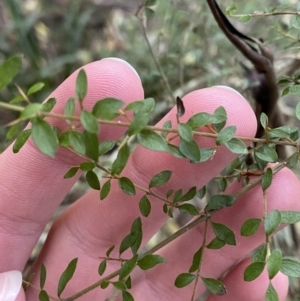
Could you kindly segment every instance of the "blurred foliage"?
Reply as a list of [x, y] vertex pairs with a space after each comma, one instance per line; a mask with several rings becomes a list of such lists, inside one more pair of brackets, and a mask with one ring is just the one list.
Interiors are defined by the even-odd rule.
[[[85, 64], [106, 57], [114, 56], [127, 60], [140, 74], [147, 97], [154, 97], [157, 103], [157, 113], [164, 110], [170, 103], [170, 99], [147, 45], [139, 18], [135, 15], [143, 0], [80, 0], [76, 1], [66, 0], [3, 0], [0, 4], [0, 63], [17, 54], [23, 54], [23, 70], [14, 81], [25, 91], [38, 81], [46, 84], [40, 93], [32, 95], [32, 101], [41, 102], [67, 77], [75, 70]], [[157, 0], [157, 4], [147, 11], [147, 33], [149, 41], [175, 96], [181, 96], [192, 90], [216, 84], [229, 85], [236, 89], [249, 99], [248, 83], [239, 62], [247, 63], [243, 57], [226, 38], [217, 25], [205, 1], [201, 0]], [[230, 0], [218, 0], [223, 12], [235, 2], [235, 7], [231, 6], [230, 20], [238, 30], [247, 35], [263, 39], [275, 56], [275, 67], [283, 89], [291, 83], [299, 83], [299, 71], [300, 65], [299, 44], [300, 17], [289, 14], [268, 16], [263, 14], [282, 12], [295, 12], [300, 10], [300, 4], [295, 0], [236, 1]], [[13, 85], [9, 85], [8, 89], [1, 91], [0, 100], [8, 102], [18, 95], [18, 89]], [[13, 113], [0, 109], [0, 124], [7, 123], [15, 118]], [[291, 289], [293, 296], [298, 297], [299, 283], [294, 283]], [[0, 142], [6, 136], [1, 127]], [[259, 12], [262, 16], [251, 16]], [[0, 149], [6, 148], [1, 142]]]

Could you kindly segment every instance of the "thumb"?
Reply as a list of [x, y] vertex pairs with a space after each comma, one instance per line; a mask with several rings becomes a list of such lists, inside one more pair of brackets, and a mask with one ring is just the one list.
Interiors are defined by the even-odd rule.
[[5, 273], [0, 273], [0, 300], [3, 301], [25, 301], [25, 296], [24, 292], [22, 288], [22, 274], [20, 271], [14, 270], [13, 271], [3, 272]]

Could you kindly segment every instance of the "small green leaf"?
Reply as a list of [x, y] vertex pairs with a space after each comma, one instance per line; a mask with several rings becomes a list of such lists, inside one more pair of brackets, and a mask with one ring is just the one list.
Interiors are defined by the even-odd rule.
[[132, 285], [131, 284], [131, 278], [132, 277], [128, 276], [126, 281], [125, 282], [126, 285], [128, 289], [131, 289]]
[[71, 280], [74, 274], [77, 264], [78, 258], [76, 258], [72, 260], [67, 267], [60, 277], [58, 285], [58, 289], [57, 294], [59, 298], [60, 296], [64, 290], [69, 281]]
[[165, 140], [159, 135], [155, 132], [151, 130], [147, 130], [145, 129], [138, 133], [137, 136], [138, 142], [143, 146], [148, 149], [156, 151], [168, 151], [168, 146]]
[[99, 101], [94, 105], [92, 113], [98, 118], [105, 120], [112, 120], [119, 116], [118, 110], [123, 106], [124, 102], [118, 99], [110, 98], [106, 98]]
[[106, 253], [106, 255], [108, 258], [113, 250], [114, 250], [115, 246], [113, 246], [109, 248]]
[[93, 171], [88, 171], [86, 174], [86, 179], [88, 183], [91, 188], [96, 190], [100, 190], [100, 184], [97, 174]]
[[143, 236], [142, 229], [142, 225], [141, 218], [139, 217], [134, 220], [134, 221], [131, 228], [131, 236], [132, 234], [135, 238], [133, 244], [131, 245], [131, 249], [134, 256], [138, 251], [140, 247], [142, 240], [142, 234]]
[[183, 273], [179, 275], [178, 275], [175, 281], [175, 285], [177, 288], [181, 288], [186, 286], [192, 282], [196, 277], [196, 275], [188, 273]]
[[268, 236], [270, 235], [280, 226], [281, 222], [281, 216], [280, 211], [276, 210], [269, 212], [266, 217], [265, 220], [264, 226], [266, 235]]
[[18, 153], [19, 151], [24, 145], [30, 136], [31, 134], [31, 129], [27, 129], [27, 130], [22, 131], [18, 136], [15, 142], [14, 141], [13, 150], [14, 153]]
[[170, 180], [172, 173], [172, 171], [166, 170], [165, 170], [153, 176], [149, 184], [149, 188], [155, 187], [159, 187], [164, 185], [165, 184]]
[[45, 290], [41, 290], [39, 294], [39, 301], [50, 301], [50, 299], [47, 292]]
[[68, 179], [74, 177], [72, 176], [76, 176], [75, 175], [79, 169], [79, 167], [71, 167], [68, 171], [64, 176], [64, 179]]
[[128, 145], [126, 144], [124, 144], [121, 149], [120, 148], [116, 159], [113, 163], [111, 169], [112, 175], [119, 174], [122, 172], [126, 165], [130, 155], [130, 151]]
[[122, 291], [126, 290], [127, 288], [124, 282], [120, 281], [117, 281], [112, 283], [115, 288]]
[[42, 111], [42, 104], [37, 103], [34, 103], [27, 105], [23, 111], [21, 112], [20, 117], [21, 119], [26, 120], [24, 119], [29, 119], [36, 116], [38, 112]]
[[208, 290], [212, 293], [216, 295], [223, 295], [227, 294], [227, 291], [225, 285], [220, 281], [216, 279], [211, 278], [207, 278], [201, 277], [202, 280], [207, 290]]
[[[167, 120], [163, 125], [162, 127], [168, 129], [172, 128], [172, 122], [169, 120]], [[166, 137], [168, 134], [168, 132], [161, 132], [161, 136], [164, 138], [166, 138]]]
[[222, 177], [219, 181], [219, 187], [222, 192], [224, 192], [226, 190], [228, 183], [227, 184], [227, 179], [224, 177]]
[[22, 63], [22, 60], [20, 56], [13, 56], [8, 59], [3, 63], [0, 66], [0, 90], [7, 86], [20, 71]]
[[150, 214], [151, 210], [151, 204], [147, 196], [145, 194], [140, 200], [139, 204], [139, 208], [142, 215], [146, 217]]
[[145, 256], [137, 262], [138, 266], [143, 270], [147, 270], [151, 268], [152, 268], [158, 264], [162, 263], [166, 263], [166, 260], [162, 257], [160, 255], [156, 255], [150, 254]]
[[90, 171], [94, 169], [95, 168], [95, 164], [92, 162], [84, 162], [80, 164], [79, 168], [83, 171]]
[[138, 254], [136, 254], [129, 260], [124, 263], [121, 268], [119, 274], [119, 280], [121, 280], [128, 276], [133, 270], [135, 267], [137, 262], [138, 256]]
[[295, 113], [298, 120], [300, 120], [300, 102], [298, 102], [296, 106]]
[[106, 141], [102, 141], [99, 145], [99, 156], [101, 156], [105, 154], [114, 148], [116, 144], [116, 142], [111, 140], [104, 140]]
[[131, 180], [130, 179], [125, 177], [121, 177], [118, 181], [119, 186], [122, 190], [124, 192], [129, 195], [135, 195], [136, 193], [135, 187]]
[[263, 112], [262, 111], [260, 118], [260, 122], [263, 128], [266, 129], [268, 125], [268, 116]]
[[260, 225], [262, 221], [262, 219], [253, 218], [245, 221], [241, 228], [241, 235], [244, 236], [250, 236], [254, 234], [259, 228]]
[[215, 149], [213, 148], [201, 148], [200, 159], [199, 163], [200, 162], [204, 162], [210, 159], [211, 159], [211, 158], [214, 153]]
[[32, 136], [33, 140], [40, 151], [44, 154], [53, 158], [58, 148], [58, 140], [56, 134], [56, 133], [51, 125], [42, 119], [40, 118], [35, 118], [33, 122], [32, 123]]
[[212, 122], [214, 129], [218, 132], [220, 132], [224, 127], [226, 123], [227, 119], [227, 113], [224, 107], [223, 106], [219, 106], [215, 111], [213, 115], [213, 119]]
[[195, 186], [193, 187], [188, 190], [188, 192], [181, 196], [180, 197], [176, 202], [185, 202], [193, 199], [196, 195], [197, 191]]
[[212, 227], [215, 234], [219, 239], [225, 241], [227, 244], [232, 245], [236, 245], [236, 241], [235, 237], [234, 232], [225, 225], [223, 224], [211, 222]]
[[142, 131], [148, 123], [149, 121], [149, 113], [141, 112], [139, 112], [135, 114], [134, 118], [129, 127], [128, 131], [128, 135], [131, 136], [136, 134]]
[[203, 247], [199, 247], [201, 248], [194, 254], [192, 264], [190, 268], [189, 269], [189, 273], [191, 273], [197, 271], [200, 265], [201, 259], [203, 255]]
[[108, 287], [110, 283], [111, 282], [106, 281], [102, 281], [100, 285], [101, 289], [104, 289]]
[[245, 16], [241, 16], [239, 19], [240, 22], [245, 23], [249, 22], [252, 18], [252, 16], [250, 15], [243, 15]]
[[46, 85], [42, 82], [39, 82], [35, 84], [30, 87], [27, 93], [28, 96], [37, 92], [41, 90]]
[[255, 156], [256, 156], [260, 159], [267, 162], [277, 162], [278, 158], [277, 152], [276, 151], [273, 147], [265, 146], [255, 151]]
[[186, 140], [180, 139], [179, 149], [182, 154], [186, 157], [190, 159], [192, 161], [196, 161], [194, 162], [200, 161], [200, 149], [196, 141], [194, 140], [187, 142]]
[[43, 289], [45, 284], [47, 272], [46, 274], [46, 268], [44, 264], [42, 263], [40, 270], [40, 288]]
[[82, 124], [84, 129], [89, 132], [91, 133], [98, 134], [99, 132], [99, 126], [96, 117], [88, 111], [82, 110], [80, 117], [81, 124]]
[[267, 244], [265, 243], [263, 244], [254, 251], [252, 258], [252, 263], [255, 262], [261, 262], [266, 260], [267, 252]]
[[211, 123], [213, 119], [212, 115], [205, 112], [201, 112], [194, 115], [189, 119], [187, 123], [191, 128], [192, 130], [196, 130], [205, 125], [207, 125]]
[[234, 172], [236, 168], [240, 165], [240, 160], [241, 159], [237, 158], [234, 160], [226, 167], [225, 174], [229, 174], [228, 175]]
[[107, 265], [107, 260], [103, 260], [103, 262], [102, 260], [98, 268], [98, 273], [100, 276], [103, 275], [104, 271], [105, 272]]
[[11, 126], [8, 131], [6, 135], [6, 139], [9, 140], [13, 139], [18, 135], [19, 131], [19, 124], [15, 124]]
[[105, 182], [102, 187], [100, 191], [100, 199], [103, 200], [107, 197], [110, 191], [111, 187], [111, 180], [109, 180]]
[[244, 280], [248, 282], [255, 280], [256, 278], [260, 276], [264, 269], [266, 263], [264, 262], [253, 262], [245, 269], [244, 274]]
[[191, 127], [187, 124], [185, 124], [179, 123], [178, 126], [178, 132], [181, 138], [187, 141], [187, 142], [191, 142], [193, 138], [193, 135]]
[[76, 95], [81, 103], [84, 99], [87, 93], [87, 84], [88, 86], [87, 80], [87, 76], [84, 69], [81, 69], [78, 74], [76, 80]]
[[295, 153], [290, 160], [289, 165], [290, 168], [294, 168], [297, 164], [299, 160], [299, 157], [297, 153]]
[[283, 257], [282, 262], [280, 269], [281, 272], [286, 275], [292, 277], [300, 278], [300, 263], [299, 261], [288, 258], [284, 258]]
[[277, 293], [271, 282], [270, 282], [265, 295], [265, 301], [279, 301], [279, 298]]
[[236, 12], [237, 9], [235, 4], [232, 4], [226, 8], [226, 13], [229, 17], [230, 16], [235, 12]]
[[198, 210], [194, 205], [190, 204], [184, 204], [178, 207], [178, 208], [181, 213], [189, 213], [191, 215], [196, 216], [200, 214]]
[[13, 99], [12, 98], [9, 102], [9, 103], [14, 104], [22, 102], [24, 99], [24, 97], [20, 95], [15, 96]]
[[265, 190], [270, 187], [271, 183], [272, 183], [273, 173], [271, 168], [267, 168], [267, 169], [263, 175], [262, 178], [262, 189]]
[[132, 295], [127, 291], [122, 291], [122, 296], [123, 300], [121, 301], [134, 301], [134, 299]]
[[232, 138], [231, 140], [225, 143], [225, 145], [232, 153], [239, 154], [246, 154], [248, 153], [246, 145], [239, 139], [237, 138]]
[[88, 132], [85, 130], [82, 134], [82, 141], [84, 142], [85, 148], [85, 154], [90, 158], [95, 161], [98, 161], [99, 154], [98, 151], [98, 138], [97, 134], [92, 133]]
[[205, 210], [219, 210], [219, 209], [231, 206], [236, 202], [236, 198], [234, 196], [228, 195], [216, 195], [212, 196], [207, 205], [205, 208]]
[[126, 235], [121, 242], [119, 249], [119, 253], [120, 255], [130, 248], [133, 244], [136, 238], [134, 233], [129, 233], [131, 234]]
[[168, 144], [168, 150], [170, 154], [173, 154], [171, 155], [177, 158], [184, 158], [186, 157], [182, 154], [177, 146], [170, 144]]
[[216, 141], [217, 145], [221, 145], [226, 143], [230, 141], [232, 139], [236, 132], [236, 126], [228, 126], [220, 131], [217, 137]]
[[280, 250], [278, 249], [274, 249], [276, 250], [273, 250], [267, 261], [267, 266], [269, 278], [270, 280], [273, 279], [280, 270], [280, 269], [282, 262], [282, 254]]
[[74, 131], [69, 131], [69, 142], [71, 147], [77, 152], [81, 154], [85, 154], [85, 145], [83, 140], [82, 135], [80, 132]]
[[[73, 98], [69, 98], [65, 106], [64, 110], [64, 114], [68, 116], [73, 116], [75, 113], [76, 106], [75, 105], [75, 99]], [[68, 119], [66, 120], [70, 125], [72, 122], [72, 121]]]
[[300, 212], [292, 211], [280, 211], [281, 215], [281, 223], [286, 224], [294, 224], [299, 222], [300, 220]]
[[197, 191], [197, 194], [196, 194], [198, 198], [202, 199], [206, 194], [206, 187], [205, 184], [202, 188]]
[[219, 249], [226, 245], [226, 242], [222, 240], [221, 240], [217, 237], [215, 237], [206, 247], [206, 248], [211, 249]]
[[42, 111], [44, 112], [48, 112], [48, 113], [52, 111], [52, 110], [56, 104], [57, 102], [55, 98], [51, 98], [49, 99], [44, 103], [42, 105]]

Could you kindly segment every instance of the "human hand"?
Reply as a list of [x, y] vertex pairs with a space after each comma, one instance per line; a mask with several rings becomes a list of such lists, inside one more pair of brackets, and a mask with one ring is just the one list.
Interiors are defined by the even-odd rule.
[[[30, 139], [17, 155], [12, 153], [11, 146], [0, 156], [0, 209], [0, 300], [7, 301], [15, 300], [20, 301], [38, 300], [38, 291], [30, 287], [26, 293], [20, 291], [21, 277], [19, 272], [3, 273], [14, 270], [22, 271], [39, 236], [64, 197], [78, 178], [79, 174], [71, 179], [63, 180], [64, 175], [70, 166], [81, 163], [80, 159], [64, 150], [59, 150], [55, 159], [43, 156], [36, 148]], [[47, 276], [45, 290], [52, 296], [56, 296], [58, 279], [72, 258], [79, 257], [76, 272], [62, 295], [65, 298], [85, 288], [99, 279], [97, 269], [100, 259], [109, 247], [120, 244], [123, 237], [129, 233], [132, 222], [139, 214], [138, 202], [143, 193], [139, 192], [134, 196], [125, 195], [119, 188], [116, 182], [112, 181], [112, 189], [106, 200], [100, 201], [98, 191], [92, 190], [67, 209], [57, 220], [52, 227], [45, 245], [32, 270], [37, 273], [32, 284], [38, 287], [39, 269], [42, 263], [47, 267]], [[212, 160], [198, 164], [190, 164], [187, 160], [177, 159], [166, 153], [158, 153], [150, 151], [139, 146], [134, 152], [122, 174], [142, 186], [148, 187], [149, 181], [153, 175], [167, 169], [173, 170], [172, 178], [159, 192], [165, 192], [170, 188], [181, 188], [185, 191], [194, 185], [200, 188], [227, 166], [236, 156], [222, 146]], [[173, 284], [178, 274], [188, 271], [193, 255], [201, 244], [203, 228], [201, 224], [167, 246], [159, 253], [167, 260], [167, 264], [161, 264], [148, 271], [135, 271], [132, 277], [133, 287], [130, 291], [136, 300], [190, 300], [192, 285], [178, 290]], [[226, 246], [219, 250], [206, 250], [202, 271], [204, 277], [218, 278], [235, 263], [242, 259], [265, 240], [263, 228], [250, 238], [240, 237], [240, 227], [247, 218], [262, 217], [263, 196], [261, 187], [256, 187], [240, 198], [234, 206], [224, 209], [213, 216], [213, 221], [224, 223], [236, 233], [237, 246]], [[107, 97], [121, 98], [125, 103], [143, 99], [144, 95], [141, 81], [132, 67], [120, 60], [104, 59], [84, 67], [88, 77], [88, 94], [84, 103], [85, 108], [89, 110], [97, 100]], [[227, 87], [213, 87], [195, 91], [183, 97], [186, 109], [182, 122], [199, 111], [212, 112], [221, 105], [226, 109], [228, 116], [227, 125], [237, 125], [237, 135], [253, 137], [256, 131], [256, 118], [251, 108], [241, 95]], [[249, 260], [242, 260], [223, 280], [229, 293], [218, 300], [243, 300], [252, 301], [263, 300], [269, 282], [266, 271], [254, 282], [243, 282], [243, 272]], [[295, 175], [289, 169], [285, 169], [274, 176], [273, 183], [267, 192], [268, 210], [299, 210], [300, 185]], [[148, 218], [142, 218], [143, 230], [143, 243], [146, 243], [168, 218], [162, 211], [162, 202], [150, 197], [152, 210]], [[77, 71], [50, 95], [58, 100], [53, 112], [62, 113], [67, 99], [75, 95], [75, 84]], [[121, 127], [102, 125], [100, 139], [110, 139], [117, 140], [126, 130]], [[272, 281], [279, 295], [281, 301], [287, 295], [288, 281], [287, 277], [279, 273]], [[77, 300], [105, 300], [111, 293], [109, 288], [104, 290], [97, 288]], [[212, 139], [202, 137], [197, 139], [202, 148], [214, 144]], [[176, 111], [174, 108], [158, 125], [170, 119], [176, 124]], [[10, 283], [12, 290], [10, 299], [4, 292], [4, 283]], [[235, 183], [227, 189], [226, 194], [234, 193], [241, 185]], [[119, 268], [119, 263], [109, 263], [106, 274]], [[52, 123], [62, 128], [66, 127], [64, 120], [52, 119]], [[202, 294], [206, 288], [199, 282], [197, 295]], [[215, 236], [209, 231], [208, 242]], [[217, 296], [210, 296], [209, 301], [217, 300]]]

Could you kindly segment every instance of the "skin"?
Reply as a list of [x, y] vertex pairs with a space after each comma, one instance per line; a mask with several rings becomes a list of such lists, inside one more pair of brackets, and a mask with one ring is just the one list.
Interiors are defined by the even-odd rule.
[[[5, 247], [0, 248], [0, 272], [11, 270], [22, 270], [44, 227], [79, 176], [63, 181], [63, 176], [71, 166], [82, 162], [77, 157], [63, 150], [59, 150], [54, 160], [40, 154], [31, 139], [18, 154], [13, 154], [10, 146], [0, 157], [0, 181], [1, 185], [0, 206], [0, 245]], [[39, 286], [39, 269], [42, 262], [47, 267], [47, 277], [45, 289], [50, 295], [56, 296], [58, 278], [71, 260], [78, 256], [77, 268], [73, 278], [64, 291], [62, 297], [70, 296], [99, 279], [97, 268], [100, 261], [99, 256], [104, 256], [107, 249], [113, 245], [118, 247], [123, 237], [129, 233], [132, 222], [139, 215], [138, 202], [143, 194], [138, 190], [136, 196], [129, 196], [120, 191], [116, 182], [112, 181], [112, 189], [106, 200], [99, 201], [99, 191], [90, 191], [71, 206], [59, 217], [52, 227], [45, 245], [33, 268], [37, 274], [32, 284]], [[232, 161], [236, 156], [223, 147], [218, 150], [213, 160], [200, 164], [190, 164], [187, 160], [177, 159], [166, 153], [153, 152], [139, 146], [134, 152], [122, 174], [145, 188], [153, 175], [167, 169], [174, 170], [170, 181], [155, 192], [164, 194], [169, 188], [179, 187], [186, 191], [193, 186], [202, 187]], [[193, 285], [180, 289], [174, 288], [174, 280], [179, 273], [188, 272], [193, 254], [198, 250], [202, 241], [203, 223], [176, 240], [159, 252], [168, 262], [145, 272], [138, 269], [133, 274], [133, 288], [131, 292], [136, 300], [190, 300]], [[238, 200], [234, 206], [225, 209], [213, 216], [213, 221], [225, 223], [235, 232], [238, 246], [227, 246], [217, 251], [206, 250], [201, 275], [205, 277], [219, 277], [230, 267], [242, 259], [266, 239], [262, 228], [248, 239], [240, 236], [240, 227], [247, 218], [262, 217], [262, 187], [256, 187]], [[89, 111], [96, 101], [105, 97], [113, 97], [121, 99], [127, 104], [145, 97], [140, 79], [130, 67], [118, 61], [107, 59], [84, 66], [90, 87], [83, 106]], [[235, 91], [222, 87], [213, 87], [192, 92], [182, 98], [187, 111], [180, 121], [185, 122], [192, 115], [201, 111], [212, 112], [220, 105], [224, 106], [228, 115], [227, 125], [237, 125], [237, 135], [254, 137], [256, 132], [256, 121], [254, 113], [245, 99]], [[208, 300], [243, 300], [252, 301], [263, 300], [268, 283], [266, 270], [258, 280], [249, 283], [243, 282], [243, 271], [250, 260], [246, 259], [240, 262], [223, 280], [229, 292], [224, 297], [212, 296]], [[287, 168], [275, 175], [272, 186], [267, 191], [268, 210], [300, 210], [299, 196], [300, 186], [296, 176]], [[143, 244], [147, 242], [166, 220], [166, 216], [162, 211], [162, 202], [151, 197], [152, 213], [146, 218], [142, 218], [143, 228]], [[58, 103], [53, 111], [61, 114], [68, 98], [75, 95], [76, 71], [57, 88], [49, 97], [56, 97]], [[118, 139], [125, 131], [123, 127], [101, 126], [100, 139]], [[282, 301], [286, 297], [288, 285], [287, 277], [279, 273], [272, 282]], [[96, 289], [77, 300], [105, 300], [112, 291]], [[28, 289], [25, 295], [21, 290], [17, 301], [38, 300], [37, 293], [34, 289]], [[202, 148], [215, 145], [213, 139], [205, 138], [196, 138]], [[174, 109], [159, 122], [160, 127], [168, 118], [176, 125], [176, 110]], [[117, 263], [109, 263], [105, 276], [119, 267]], [[234, 193], [241, 185], [235, 182], [225, 193]], [[63, 129], [67, 126], [64, 121], [48, 120]], [[203, 285], [199, 282], [197, 296], [205, 291]], [[212, 230], [208, 231], [208, 242], [213, 238]], [[117, 257], [117, 252], [113, 252], [110, 256]]]

